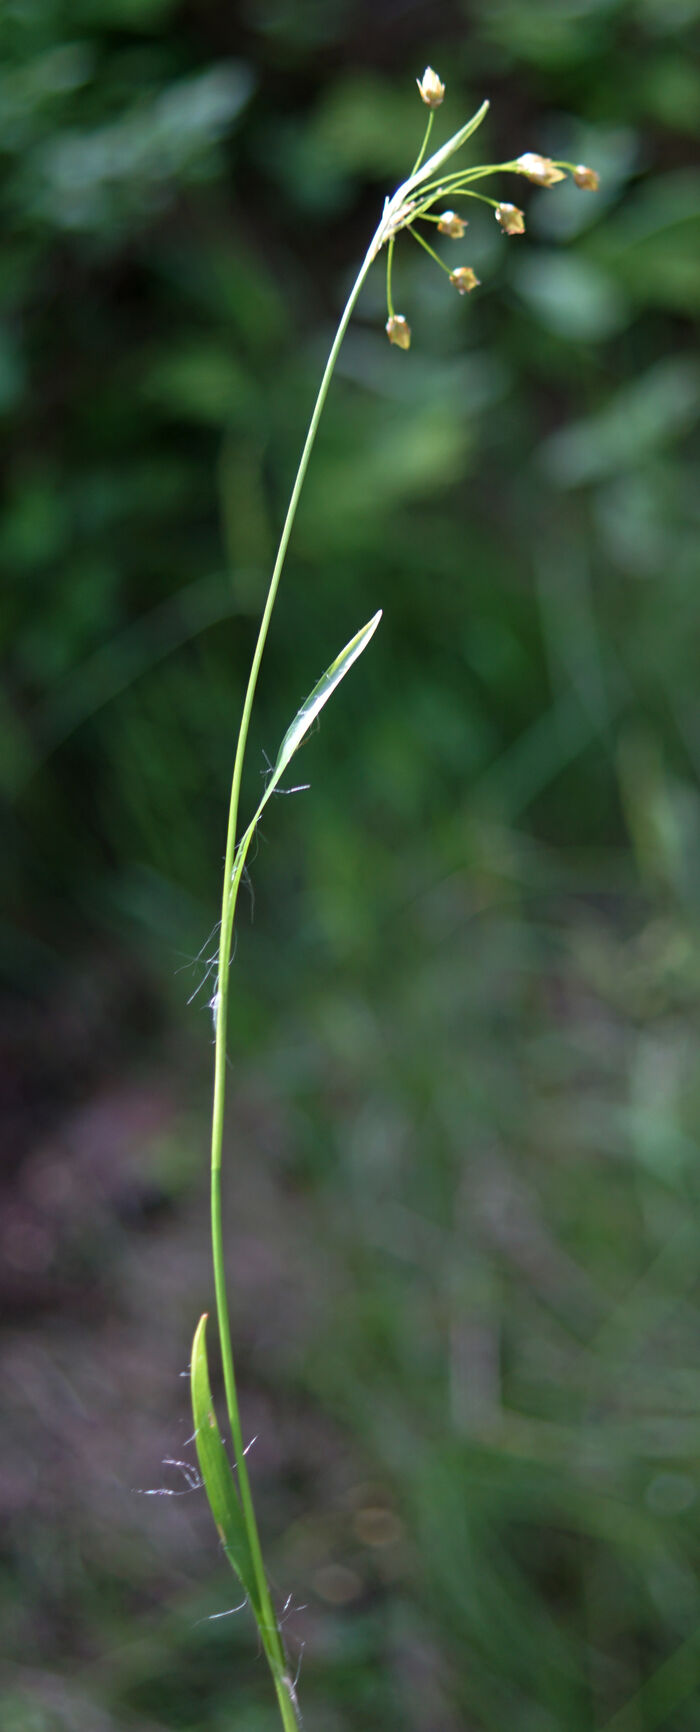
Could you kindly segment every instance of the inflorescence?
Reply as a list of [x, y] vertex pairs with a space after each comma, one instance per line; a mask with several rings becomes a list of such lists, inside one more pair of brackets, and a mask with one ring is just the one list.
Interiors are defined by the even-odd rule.
[[401, 349], [410, 349], [411, 331], [405, 315], [395, 312], [392, 297], [392, 270], [395, 236], [404, 228], [446, 274], [460, 295], [466, 295], [480, 285], [473, 267], [465, 264], [452, 268], [442, 260], [415, 224], [434, 224], [439, 235], [461, 241], [468, 225], [467, 218], [450, 208], [434, 210], [444, 199], [474, 198], [492, 208], [501, 232], [508, 237], [525, 233], [525, 213], [515, 204], [495, 200], [475, 190], [473, 183], [498, 172], [515, 172], [539, 187], [549, 188], [570, 174], [578, 188], [596, 191], [600, 182], [596, 171], [586, 166], [557, 161], [530, 151], [511, 161], [465, 168], [442, 176], [437, 172], [480, 124], [489, 106], [485, 102], [473, 119], [430, 159], [424, 161], [435, 112], [444, 100], [445, 86], [430, 66], [417, 82], [420, 96], [429, 113], [425, 136], [411, 175], [386, 204], [374, 245], [375, 253], [387, 245], [387, 320], [385, 328], [390, 342]]

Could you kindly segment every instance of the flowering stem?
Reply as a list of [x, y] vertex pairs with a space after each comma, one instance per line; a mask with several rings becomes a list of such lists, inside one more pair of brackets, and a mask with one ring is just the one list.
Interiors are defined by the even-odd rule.
[[432, 197], [458, 190], [461, 185], [465, 185], [469, 182], [483, 178], [495, 173], [511, 171], [521, 173], [515, 160], [489, 165], [481, 165], [474, 168], [455, 171], [448, 175], [440, 178], [421, 187], [421, 198], [427, 193]]
[[411, 171], [410, 179], [416, 174], [425, 156], [427, 147], [431, 134], [434, 121], [434, 110], [431, 110], [429, 114], [425, 133], [419, 153]]
[[440, 267], [444, 271], [449, 275], [453, 274], [450, 269], [421, 235], [410, 225], [408, 231], [416, 242], [427, 252]]
[[[467, 188], [460, 188], [458, 187], [452, 190], [451, 197], [470, 197], [486, 204], [496, 209], [499, 207], [499, 201], [488, 196], [473, 191]], [[430, 218], [427, 220], [441, 220], [439, 218]]]
[[[282, 1641], [265, 1572], [244, 1447], [234, 1365], [224, 1259], [221, 1180], [227, 1073], [227, 1032], [231, 952], [238, 893], [258, 813], [239, 837], [239, 808], [243, 769], [259, 672], [296, 513], [326, 398], [345, 334], [368, 271], [383, 246], [387, 244], [387, 302], [390, 320], [395, 318], [392, 299], [392, 263], [396, 235], [407, 226], [415, 239], [450, 277], [454, 274], [411, 224], [430, 211], [431, 204], [449, 187], [466, 194], [469, 183], [499, 169], [518, 169], [515, 162], [452, 173], [443, 182], [434, 178], [442, 167], [476, 130], [489, 106], [484, 102], [471, 120], [424, 162], [435, 116], [431, 109], [421, 148], [410, 177], [386, 200], [381, 220], [368, 249], [340, 319], [314, 405], [286, 515], [257, 636], [241, 714], [230, 795], [221, 916], [215, 1026], [215, 1047], [211, 1139], [211, 1227], [214, 1287], [227, 1411], [236, 1469], [240, 1511], [245, 1526], [259, 1633], [273, 1678], [284, 1732], [296, 1732], [298, 1720], [294, 1691], [287, 1669]], [[455, 281], [474, 276], [463, 266]]]
[[[467, 189], [458, 188], [451, 190], [451, 197], [469, 197], [485, 203], [495, 209], [499, 209], [499, 201], [482, 194], [477, 193]], [[445, 219], [439, 212], [433, 213], [426, 210], [418, 209], [413, 216], [412, 221], [420, 220], [438, 225]]]
[[245, 837], [237, 850], [238, 811], [244, 758], [259, 670], [299, 500], [326, 397], [347, 326], [374, 257], [373, 245], [368, 251], [349, 296], [334, 339], [313, 410], [279, 544], [247, 684], [238, 737], [230, 797], [219, 950], [211, 1147], [211, 1230], [216, 1307], [227, 1408], [237, 1472], [239, 1494], [264, 1622], [259, 1630], [274, 1680], [285, 1732], [293, 1732], [298, 1723], [286, 1677], [284, 1656], [264, 1567], [245, 1454], [237, 1393], [225, 1275], [222, 1217], [221, 1176], [226, 1086], [226, 1048], [231, 950], [236, 904], [249, 838]]
[[391, 320], [394, 316], [394, 310], [392, 298], [392, 267], [395, 238], [393, 235], [387, 244], [387, 262], [386, 285], [388, 315]]
[[[407, 200], [417, 173], [423, 202], [430, 173], [462, 144], [481, 121], [488, 105], [484, 103], [478, 113], [420, 169], [432, 128], [433, 116], [431, 112], [415, 169], [387, 205], [346, 303], [326, 364], [309, 425], [282, 532], [252, 660], [240, 722], [230, 796], [222, 902], [216, 1005], [214, 1080], [211, 1143], [211, 1225], [214, 1286], [226, 1402], [237, 1472], [240, 1501], [261, 1610], [260, 1634], [273, 1675], [285, 1732], [296, 1726], [296, 1713], [285, 1669], [284, 1654], [265, 1572], [246, 1461], [239, 1411], [226, 1284], [223, 1238], [221, 1176], [226, 1091], [227, 1035], [231, 950], [238, 892], [254, 824], [238, 839], [238, 817], [243, 767], [259, 671], [298, 504], [325, 401], [345, 333], [366, 276], [382, 245], [387, 243], [387, 300], [392, 317], [391, 270], [395, 233], [407, 224]], [[415, 238], [437, 259], [431, 248], [416, 234]]]

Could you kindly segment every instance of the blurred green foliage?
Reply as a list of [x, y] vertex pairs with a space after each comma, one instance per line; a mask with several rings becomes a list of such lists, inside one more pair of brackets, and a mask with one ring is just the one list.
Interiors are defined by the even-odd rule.
[[[2, 565], [5, 575], [2, 774], [11, 1122], [5, 1264], [14, 1313], [2, 1367], [11, 1402], [0, 1454], [9, 1521], [1, 1604], [14, 1662], [1, 1711], [10, 1732], [64, 1728], [264, 1732], [274, 1719], [245, 1620], [205, 1621], [231, 1594], [201, 1507], [128, 1501], [176, 1445], [172, 1386], [208, 1289], [204, 1177], [209, 1050], [207, 936], [215, 920], [237, 711], [270, 564], [317, 381], [344, 294], [391, 183], [409, 169], [422, 123], [413, 80], [429, 59], [449, 82], [443, 134], [491, 96], [478, 154], [540, 150], [599, 168], [600, 194], [503, 187], [527, 206], [528, 236], [507, 242], [477, 207], [461, 250], [484, 285], [465, 307], [408, 240], [396, 252], [395, 299], [414, 329], [410, 356], [388, 348], [380, 266], [348, 336], [303, 500], [259, 697], [246, 799], [301, 699], [342, 643], [381, 605], [378, 639], [304, 753], [311, 793], [274, 804], [252, 869], [256, 923], [240, 920], [231, 1046], [244, 1148], [231, 1189], [235, 1308], [275, 1584], [310, 1604], [289, 1637], [306, 1643], [304, 1702], [308, 1727], [512, 1732], [691, 1732], [700, 1726], [700, 1524], [698, 944], [700, 855], [697, 528], [693, 443], [700, 393], [690, 325], [700, 303], [697, 0], [485, 0], [367, 9], [352, 0], [279, 0], [197, 8], [149, 0], [5, 0], [0, 19]], [[172, 1111], [167, 1132], [124, 1092], [153, 1074]], [[82, 1143], [105, 1159], [81, 1213]], [[136, 1146], [138, 1230], [119, 1185]], [[111, 1088], [103, 1117], [75, 1118]]]

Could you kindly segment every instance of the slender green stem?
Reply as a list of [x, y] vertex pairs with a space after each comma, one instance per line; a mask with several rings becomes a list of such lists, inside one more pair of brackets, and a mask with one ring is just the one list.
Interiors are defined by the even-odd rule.
[[434, 196], [440, 196], [453, 190], [456, 183], [466, 183], [487, 177], [495, 173], [504, 172], [514, 172], [521, 173], [515, 160], [489, 165], [483, 165], [473, 168], [454, 171], [450, 174], [425, 183], [421, 188], [421, 200], [427, 194]]
[[238, 891], [254, 827], [250, 825], [237, 849], [238, 812], [244, 759], [259, 670], [301, 491], [336, 361], [353, 310], [375, 254], [374, 242], [367, 254], [348, 299], [332, 345], [311, 418], [281, 536], [248, 679], [237, 744], [230, 799], [222, 905], [216, 1007], [214, 1083], [211, 1148], [211, 1224], [215, 1295], [227, 1409], [237, 1470], [240, 1498], [265, 1625], [260, 1632], [273, 1674], [285, 1732], [296, 1730], [297, 1718], [286, 1680], [284, 1655], [264, 1567], [245, 1454], [238, 1403], [225, 1275], [222, 1215], [221, 1176], [226, 1087], [226, 1050], [231, 948]]
[[386, 283], [387, 305], [389, 319], [394, 317], [394, 309], [392, 297], [392, 269], [395, 238], [392, 236], [387, 245], [387, 264]]
[[[451, 197], [468, 197], [487, 204], [493, 208], [497, 209], [501, 201], [465, 188], [456, 187], [451, 190]], [[419, 220], [438, 224], [444, 219], [440, 213], [431, 214], [426, 210], [419, 209], [412, 215], [412, 222]]]
[[416, 174], [425, 156], [434, 121], [434, 110], [430, 109], [429, 115], [423, 140], [418, 156], [411, 171], [410, 179]]
[[418, 220], [429, 220], [440, 221], [439, 216], [429, 217], [427, 213], [432, 209], [436, 197], [435, 193], [430, 193], [426, 199], [415, 205], [411, 213], [411, 222]]
[[408, 231], [412, 237], [432, 258], [448, 276], [452, 274], [450, 267], [443, 261], [435, 251], [415, 229], [409, 225]]

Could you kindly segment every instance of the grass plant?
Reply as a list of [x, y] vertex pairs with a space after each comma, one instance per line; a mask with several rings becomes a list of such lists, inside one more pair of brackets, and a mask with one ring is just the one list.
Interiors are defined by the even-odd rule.
[[487, 102], [437, 150], [427, 155], [437, 108], [442, 105], [446, 88], [430, 67], [417, 86], [428, 115], [421, 146], [410, 174], [385, 201], [383, 212], [351, 289], [333, 341], [310, 420], [276, 556], [248, 678], [237, 741], [230, 799], [222, 900], [217, 983], [213, 1001], [215, 1044], [211, 1147], [211, 1231], [216, 1311], [227, 1413], [233, 1450], [235, 1475], [226, 1454], [212, 1400], [206, 1346], [207, 1313], [199, 1320], [191, 1357], [191, 1392], [197, 1451], [203, 1481], [222, 1546], [248, 1600], [271, 1673], [283, 1728], [290, 1732], [300, 1724], [298, 1705], [264, 1564], [247, 1463], [238, 1400], [226, 1282], [222, 1219], [222, 1165], [227, 1069], [227, 1032], [231, 958], [238, 895], [253, 837], [264, 810], [325, 704], [372, 638], [381, 618], [381, 609], [344, 646], [303, 703], [284, 736], [262, 797], [246, 827], [240, 828], [239, 811], [243, 770], [259, 673], [303, 485], [341, 346], [366, 278], [382, 251], [386, 249], [387, 335], [392, 345], [407, 350], [412, 340], [406, 315], [395, 312], [392, 283], [395, 245], [400, 234], [406, 230], [448, 276], [451, 285], [463, 296], [478, 287], [478, 278], [470, 264], [449, 265], [440, 257], [417, 225], [430, 224], [450, 240], [461, 239], [467, 224], [453, 209], [442, 209], [445, 199], [475, 199], [492, 209], [504, 236], [524, 233], [524, 216], [517, 206], [490, 198], [477, 190], [477, 183], [498, 173], [518, 174], [538, 186], [550, 187], [570, 173], [580, 187], [595, 190], [596, 174], [585, 166], [558, 162], [531, 152], [507, 161], [446, 170], [486, 117]]

